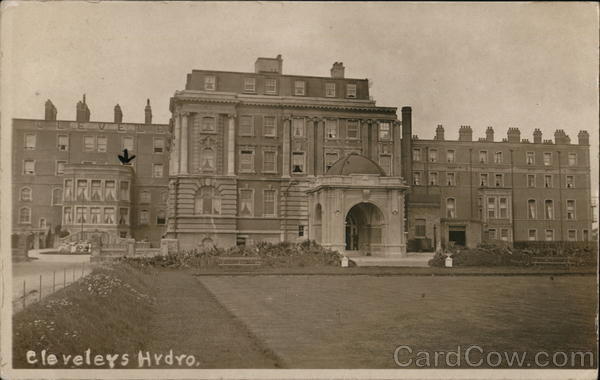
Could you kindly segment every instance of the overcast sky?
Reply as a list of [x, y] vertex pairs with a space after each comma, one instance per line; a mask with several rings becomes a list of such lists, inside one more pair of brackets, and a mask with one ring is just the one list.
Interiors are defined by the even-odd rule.
[[410, 105], [413, 109], [413, 131], [422, 138], [432, 138], [436, 124], [444, 124], [448, 140], [457, 138], [459, 125], [472, 125], [475, 139], [484, 135], [485, 127], [495, 127], [497, 139], [505, 137], [507, 127], [520, 127], [523, 138], [530, 138], [534, 128], [541, 128], [545, 138], [553, 138], [554, 129], [563, 128], [576, 143], [578, 130], [587, 129], [591, 134], [594, 178], [597, 182], [598, 132], [598, 15], [596, 3], [479, 4], [289, 3], [214, 3], [27, 2], [3, 9], [12, 33], [1, 42], [14, 63], [2, 73], [10, 76], [12, 86], [9, 90], [13, 117], [42, 118], [45, 100], [50, 98], [58, 109], [58, 119], [75, 119], [75, 103], [86, 93], [93, 121], [112, 121], [114, 104], [121, 104], [126, 122], [143, 122], [145, 99], [151, 98], [155, 122], [166, 123], [169, 118], [168, 101], [174, 91], [184, 88], [186, 76], [192, 69], [210, 69], [234, 71], [253, 71], [255, 57], [283, 55], [283, 73], [328, 76], [333, 61], [344, 61], [347, 77], [368, 78], [372, 81], [371, 93], [378, 105], [399, 107]]

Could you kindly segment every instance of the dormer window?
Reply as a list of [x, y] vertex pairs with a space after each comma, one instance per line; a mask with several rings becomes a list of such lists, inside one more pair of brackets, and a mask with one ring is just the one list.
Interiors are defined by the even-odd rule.
[[252, 92], [252, 93], [256, 92], [256, 79], [254, 78], [245, 78], [244, 81], [244, 92]]
[[336, 87], [335, 83], [326, 83], [325, 86], [325, 96], [328, 97], [335, 97], [336, 95]]
[[265, 82], [265, 93], [268, 94], [277, 94], [277, 80], [275, 79], [266, 79]]
[[204, 81], [204, 89], [207, 91], [215, 91], [216, 89], [216, 77], [211, 75], [207, 76], [205, 76]]
[[347, 84], [346, 87], [346, 97], [349, 98], [356, 98], [357, 96], [357, 88], [356, 84]]
[[295, 81], [294, 84], [294, 95], [299, 96], [304, 96], [306, 87], [305, 81]]

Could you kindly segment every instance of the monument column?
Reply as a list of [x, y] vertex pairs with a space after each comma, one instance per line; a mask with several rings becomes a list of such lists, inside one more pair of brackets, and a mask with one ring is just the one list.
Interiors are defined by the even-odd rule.
[[189, 144], [188, 137], [188, 123], [189, 113], [182, 113], [181, 118], [182, 116], [181, 125], [181, 159], [180, 170], [181, 174], [188, 174], [188, 148]]
[[282, 178], [290, 178], [290, 130], [291, 118], [285, 117], [283, 125], [283, 138], [282, 161]]
[[227, 157], [227, 175], [234, 176], [235, 174], [235, 114], [228, 114], [228, 134]]

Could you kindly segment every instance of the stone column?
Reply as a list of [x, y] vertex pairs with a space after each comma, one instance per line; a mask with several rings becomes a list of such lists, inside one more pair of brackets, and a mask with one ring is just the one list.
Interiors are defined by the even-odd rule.
[[314, 176], [316, 174], [314, 170], [314, 165], [315, 159], [314, 155], [315, 147], [314, 141], [315, 137], [315, 127], [317, 123], [317, 118], [308, 119], [307, 138], [307, 160], [306, 165], [307, 169], [306, 173], [310, 176]]
[[361, 139], [362, 151], [362, 155], [367, 156], [365, 157], [370, 157], [371, 154], [370, 149], [369, 138], [370, 134], [370, 129], [369, 125], [366, 120], [360, 120], [361, 129], [360, 130]]
[[181, 139], [181, 122], [179, 114], [175, 113], [174, 118], [175, 116], [174, 140], [173, 153], [172, 151], [171, 160], [173, 165], [171, 174], [175, 175], [179, 174], [180, 166]]
[[291, 118], [287, 117], [289, 118], [284, 118], [283, 131], [283, 140], [282, 163], [282, 178], [290, 178], [290, 130]]
[[181, 124], [181, 159], [180, 170], [181, 174], [188, 174], [188, 156], [189, 158], [188, 149], [189, 144], [188, 137], [188, 121], [189, 113], [184, 113], [180, 116], [182, 117]]
[[325, 123], [324, 119], [318, 119], [315, 123], [315, 141], [314, 139], [315, 151], [314, 174], [319, 175], [323, 174], [324, 166], [323, 162], [324, 152], [323, 146], [324, 136], [324, 123]]
[[235, 114], [228, 114], [228, 132], [227, 155], [227, 175], [231, 176], [235, 176]]
[[370, 137], [370, 154], [369, 158], [376, 162], [379, 162], [378, 151], [378, 124], [376, 120], [368, 120], [369, 125]]

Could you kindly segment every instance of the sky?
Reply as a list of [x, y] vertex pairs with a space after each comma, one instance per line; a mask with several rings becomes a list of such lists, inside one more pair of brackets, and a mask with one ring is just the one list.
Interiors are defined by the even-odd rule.
[[45, 99], [51, 99], [57, 108], [59, 119], [74, 120], [76, 103], [85, 92], [93, 121], [113, 121], [113, 106], [119, 102], [126, 122], [143, 122], [146, 98], [151, 100], [155, 123], [167, 123], [169, 118], [169, 99], [175, 91], [184, 88], [186, 76], [193, 68], [252, 72], [257, 57], [282, 55], [284, 74], [327, 76], [333, 62], [344, 61], [347, 77], [370, 78], [372, 95], [378, 105], [398, 107], [409, 105], [413, 110], [413, 133], [428, 139], [432, 138], [437, 124], [444, 124], [447, 139], [457, 139], [459, 125], [471, 125], [475, 139], [485, 136], [486, 126], [493, 126], [498, 140], [505, 136], [508, 127], [520, 127], [523, 138], [532, 139], [532, 130], [540, 128], [548, 139], [557, 128], [564, 129], [575, 143], [578, 130], [585, 129], [591, 133], [593, 184], [598, 182], [598, 9], [595, 3], [338, 3], [309, 3], [107, 2], [47, 2], [3, 3], [2, 24], [4, 65], [2, 75], [11, 79], [3, 94], [4, 113], [23, 118], [43, 118]]

